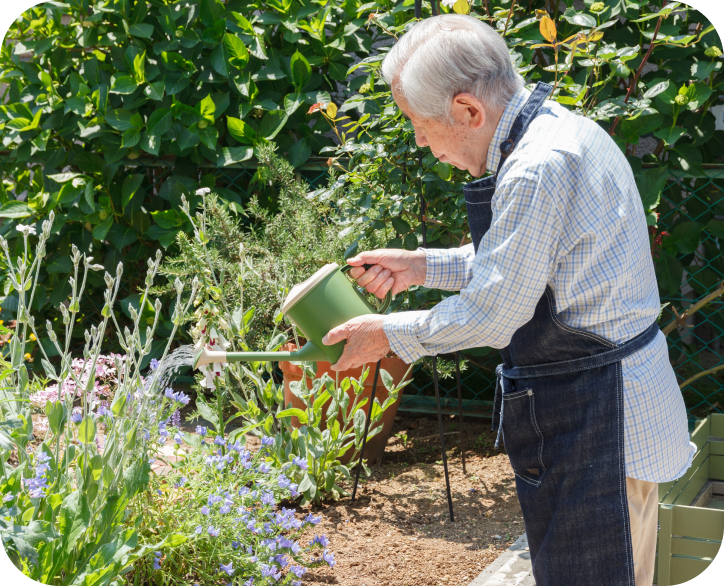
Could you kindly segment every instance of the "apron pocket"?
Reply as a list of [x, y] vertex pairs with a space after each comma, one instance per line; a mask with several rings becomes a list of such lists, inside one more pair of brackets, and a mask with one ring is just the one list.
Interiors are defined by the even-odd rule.
[[519, 391], [502, 394], [503, 404], [503, 419], [502, 423], [504, 444], [515, 474], [524, 481], [538, 487], [546, 470], [543, 460], [543, 453], [544, 443], [541, 431], [536, 419], [535, 406], [535, 393], [530, 387]]

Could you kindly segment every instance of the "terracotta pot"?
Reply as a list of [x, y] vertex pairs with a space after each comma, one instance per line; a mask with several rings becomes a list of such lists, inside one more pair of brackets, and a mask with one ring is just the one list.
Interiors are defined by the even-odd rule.
[[[392, 431], [394, 420], [404, 391], [400, 391], [397, 401], [391, 405], [382, 415], [381, 420], [383, 427], [381, 431], [367, 442], [364, 455], [365, 459], [370, 464], [374, 463], [381, 458]], [[304, 402], [291, 392], [290, 383], [294, 381], [302, 381], [302, 369], [290, 362], [280, 361], [279, 366], [283, 373], [284, 395], [285, 406], [291, 403], [294, 408], [305, 409]], [[392, 377], [395, 384], [401, 383], [409, 366], [399, 357], [382, 358], [381, 365], [381, 370], [386, 370]], [[371, 397], [375, 367], [373, 363], [363, 386], [364, 389], [360, 400]], [[321, 378], [326, 372], [334, 380], [337, 373], [332, 370], [330, 362], [317, 361], [317, 378]], [[377, 387], [375, 397], [382, 404], [388, 398], [388, 393], [380, 377]], [[339, 381], [349, 376], [359, 380], [362, 373], [362, 367], [339, 372]], [[350, 449], [341, 459], [342, 463], [348, 463], [354, 449]], [[281, 350], [292, 351], [297, 349], [296, 344], [287, 344]], [[300, 423], [296, 417], [291, 417], [293, 427], [300, 427]], [[369, 415], [370, 401], [362, 408], [366, 415]], [[350, 408], [354, 399], [354, 393], [351, 389], [347, 392], [350, 396]], [[323, 420], [320, 426], [322, 430], [326, 428], [326, 420]], [[311, 381], [307, 378], [307, 385], [311, 390]], [[321, 411], [325, 412], [326, 406]], [[339, 419], [341, 421], [341, 413]]]

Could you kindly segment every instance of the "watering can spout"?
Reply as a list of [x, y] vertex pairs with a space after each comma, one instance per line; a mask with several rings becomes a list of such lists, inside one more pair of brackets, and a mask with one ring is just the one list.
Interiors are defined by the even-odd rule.
[[284, 361], [298, 361], [305, 362], [324, 361], [328, 359], [324, 352], [317, 346], [311, 342], [307, 342], [301, 349], [295, 351], [265, 352], [235, 352], [215, 351], [202, 348], [196, 355], [194, 363], [194, 369], [204, 365], [215, 363], [238, 362]]

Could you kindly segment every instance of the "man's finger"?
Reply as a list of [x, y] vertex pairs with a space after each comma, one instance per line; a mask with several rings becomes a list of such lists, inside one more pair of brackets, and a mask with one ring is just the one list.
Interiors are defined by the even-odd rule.
[[342, 325], [332, 329], [326, 334], [322, 340], [323, 344], [328, 345], [333, 345], [339, 342], [348, 338], [347, 329], [343, 323]]
[[381, 250], [361, 252], [354, 257], [347, 259], [347, 263], [353, 266], [360, 266], [364, 264], [376, 264], [381, 261], [384, 257], [384, 249]]

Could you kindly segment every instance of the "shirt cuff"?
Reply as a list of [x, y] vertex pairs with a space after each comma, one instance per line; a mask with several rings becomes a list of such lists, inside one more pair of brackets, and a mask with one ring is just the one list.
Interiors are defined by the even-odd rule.
[[468, 252], [467, 247], [463, 248], [439, 249], [422, 249], [426, 257], [426, 279], [423, 285], [424, 288], [458, 291], [466, 286], [469, 279], [467, 261]]
[[383, 330], [387, 336], [391, 350], [395, 352], [405, 363], [410, 364], [414, 362], [421, 357], [427, 355], [428, 351], [420, 344], [417, 338], [416, 331], [418, 319], [425, 315], [428, 311], [408, 311], [386, 315], [383, 324]]

